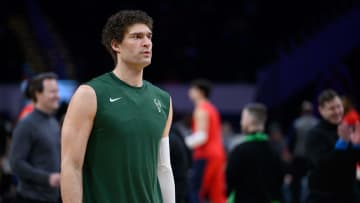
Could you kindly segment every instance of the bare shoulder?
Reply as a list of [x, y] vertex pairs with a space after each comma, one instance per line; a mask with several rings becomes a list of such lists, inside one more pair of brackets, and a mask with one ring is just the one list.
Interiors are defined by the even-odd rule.
[[68, 111], [76, 113], [84, 113], [86, 112], [90, 114], [95, 114], [96, 110], [97, 102], [95, 90], [90, 86], [88, 85], [82, 85], [78, 87], [78, 88], [75, 92], [70, 102]]
[[194, 116], [198, 118], [203, 118], [207, 117], [208, 114], [206, 110], [202, 108], [197, 107], [194, 112]]
[[96, 98], [96, 94], [94, 89], [91, 86], [87, 85], [80, 85], [77, 89], [74, 94], [74, 96], [87, 97], [91, 98], [92, 97]]
[[95, 91], [91, 86], [87, 85], [82, 85], [78, 87], [73, 96], [71, 102], [75, 102], [86, 103], [96, 101], [96, 95]]

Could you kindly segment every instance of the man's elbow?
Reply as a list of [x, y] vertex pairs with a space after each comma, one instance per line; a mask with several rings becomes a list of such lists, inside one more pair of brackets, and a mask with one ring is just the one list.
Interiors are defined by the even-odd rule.
[[82, 176], [82, 168], [70, 161], [62, 161], [61, 165], [61, 169], [60, 178], [61, 184], [59, 184], [65, 186], [67, 185], [75, 180], [80, 181]]
[[19, 159], [15, 157], [11, 156], [10, 157], [10, 161], [9, 159], [10, 167], [13, 173], [18, 174], [19, 174], [19, 171], [21, 171], [21, 164], [22, 166], [21, 162], [23, 162]]
[[71, 171], [78, 172], [82, 171], [82, 165], [77, 161], [73, 159], [65, 157], [63, 157], [61, 161], [61, 171]]

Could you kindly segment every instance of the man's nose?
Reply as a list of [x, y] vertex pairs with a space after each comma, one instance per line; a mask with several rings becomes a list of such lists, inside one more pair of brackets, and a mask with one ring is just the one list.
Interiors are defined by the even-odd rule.
[[336, 110], [336, 114], [339, 114], [337, 115], [341, 114], [341, 110], [342, 112], [341, 108], [337, 108]]
[[150, 39], [146, 37], [143, 42], [143, 46], [146, 47], [151, 47], [152, 43], [151, 39]]

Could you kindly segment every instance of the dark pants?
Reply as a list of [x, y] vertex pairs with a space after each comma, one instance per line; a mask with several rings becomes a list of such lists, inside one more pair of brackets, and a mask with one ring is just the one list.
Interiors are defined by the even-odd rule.
[[191, 202], [193, 203], [206, 202], [207, 198], [211, 203], [226, 203], [225, 181], [225, 177], [224, 169], [225, 161], [221, 158], [215, 158], [217, 157], [209, 159], [195, 160], [193, 166], [193, 171], [191, 185], [192, 183], [191, 190]]
[[16, 199], [16, 203], [59, 203], [57, 202], [53, 202], [41, 201], [27, 198], [22, 196], [18, 194]]
[[302, 181], [305, 176], [306, 176], [308, 168], [308, 164], [306, 159], [301, 157], [295, 157], [291, 165], [290, 170], [290, 171], [292, 175], [292, 181], [290, 187], [291, 193], [291, 197], [292, 203], [300, 203], [302, 191]]
[[190, 184], [190, 202], [193, 203], [200, 203], [199, 195], [201, 187], [203, 177], [205, 168], [206, 162], [205, 160], [195, 160], [193, 164], [192, 173], [190, 179], [191, 179]]

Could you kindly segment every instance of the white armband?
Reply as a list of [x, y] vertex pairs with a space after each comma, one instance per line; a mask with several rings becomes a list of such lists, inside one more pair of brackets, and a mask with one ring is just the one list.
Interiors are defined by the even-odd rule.
[[186, 137], [185, 138], [185, 142], [188, 147], [192, 149], [203, 144], [207, 141], [207, 133], [204, 131], [198, 131]]
[[158, 178], [164, 203], [175, 203], [175, 186], [174, 179], [171, 166], [170, 156], [169, 137], [163, 137], [160, 141], [159, 147], [158, 162], [157, 170]]

